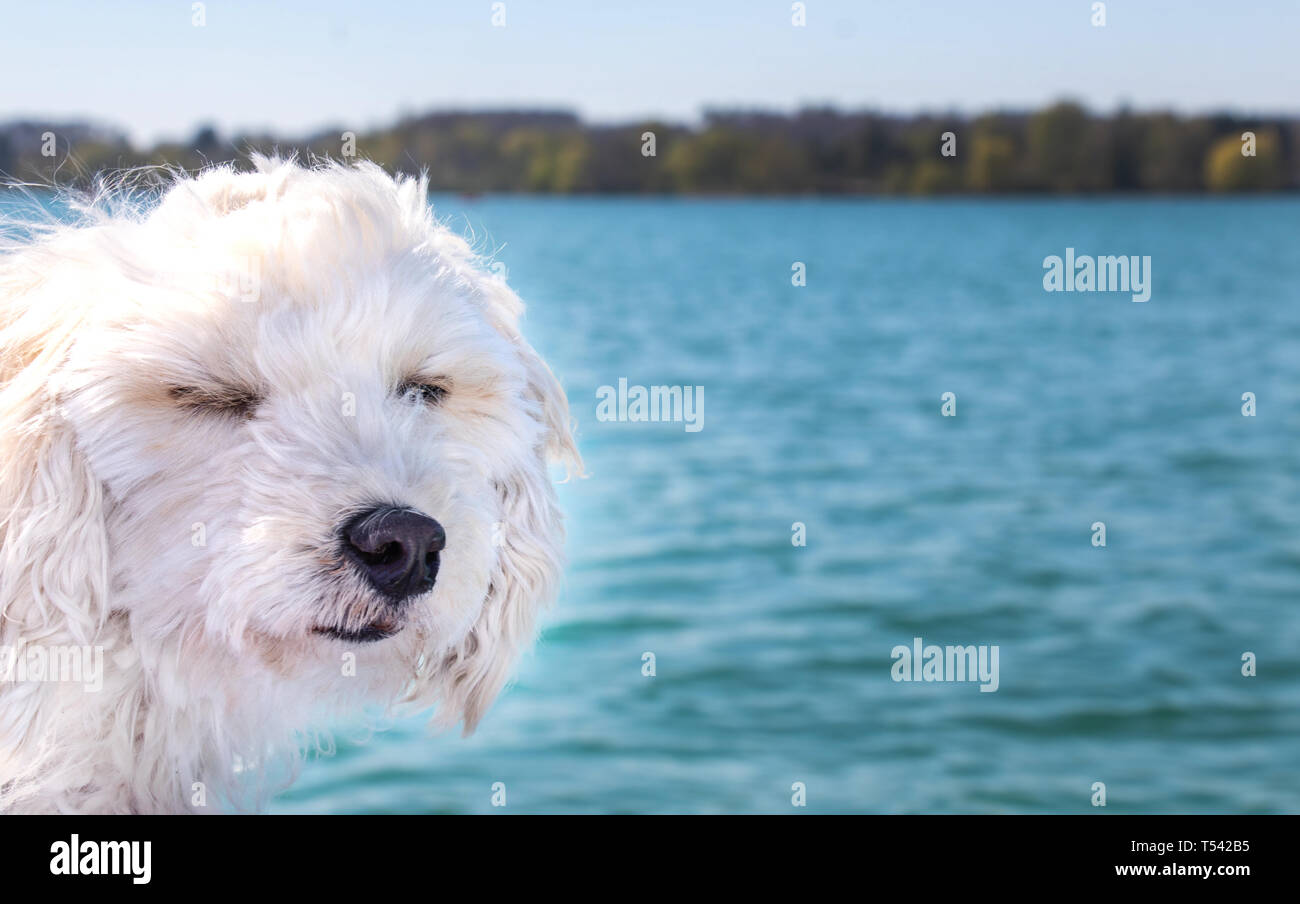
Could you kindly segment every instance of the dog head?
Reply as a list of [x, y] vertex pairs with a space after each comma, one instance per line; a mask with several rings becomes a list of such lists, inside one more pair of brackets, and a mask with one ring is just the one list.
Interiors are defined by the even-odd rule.
[[501, 688], [559, 574], [563, 531], [548, 471], [548, 459], [580, 469], [562, 388], [517, 329], [522, 306], [503, 281], [477, 267], [468, 245], [432, 220], [422, 180], [390, 177], [373, 165], [311, 167], [258, 159], [256, 173], [221, 168], [172, 184], [156, 208], [132, 218], [114, 214], [21, 252], [0, 279], [8, 303], [1, 326], [0, 491], [4, 536], [0, 598], [8, 631], [32, 638], [58, 629], [85, 643], [109, 620], [123, 621], [145, 662], [245, 663], [268, 684], [302, 687], [304, 696], [439, 702], [440, 718], [472, 727]]

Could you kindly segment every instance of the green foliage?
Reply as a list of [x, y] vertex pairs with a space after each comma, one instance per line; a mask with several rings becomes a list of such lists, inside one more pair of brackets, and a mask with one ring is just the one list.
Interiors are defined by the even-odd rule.
[[1015, 145], [1012, 139], [1004, 135], [977, 131], [969, 143], [971, 148], [966, 183], [971, 191], [978, 193], [1006, 193], [1016, 191], [1022, 188], [1019, 177], [1018, 162]]
[[[999, 112], [974, 117], [931, 115], [908, 117], [808, 108], [791, 115], [738, 111], [711, 111], [696, 129], [652, 121], [616, 126], [588, 125], [566, 112], [435, 113], [406, 119], [384, 128], [355, 134], [355, 153], [392, 171], [427, 172], [433, 190], [466, 192], [780, 194], [949, 194], [1252, 191], [1300, 189], [1300, 120], [1121, 112], [1100, 117], [1067, 100], [1030, 114]], [[156, 163], [188, 169], [245, 158], [250, 151], [306, 154], [337, 159], [343, 155], [345, 128], [336, 127], [296, 141], [269, 135], [222, 136], [213, 126], [202, 126], [188, 139], [137, 150], [120, 133], [83, 123], [50, 124], [17, 122], [0, 125], [0, 172], [13, 178], [51, 182], [86, 181], [96, 172]], [[942, 134], [951, 131], [957, 135], [957, 157], [941, 156]], [[41, 155], [41, 135], [53, 131], [59, 152], [52, 158]], [[1256, 156], [1241, 155], [1241, 132], [1257, 133]], [[649, 153], [647, 133], [653, 133], [654, 153]]]
[[1240, 136], [1226, 136], [1217, 140], [1211, 148], [1205, 164], [1205, 183], [1212, 192], [1235, 192], [1275, 190], [1281, 187], [1283, 180], [1282, 159], [1277, 132], [1269, 130], [1256, 133], [1254, 157], [1243, 154], [1243, 142]]
[[1105, 190], [1113, 185], [1109, 156], [1105, 152], [1107, 137], [1105, 129], [1077, 104], [1067, 102], [1057, 104], [1030, 117], [1028, 125], [1029, 177], [1035, 187], [1052, 192], [1071, 193]]

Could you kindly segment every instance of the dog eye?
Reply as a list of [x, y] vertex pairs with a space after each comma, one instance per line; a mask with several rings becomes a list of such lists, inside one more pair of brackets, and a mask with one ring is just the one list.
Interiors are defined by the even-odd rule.
[[438, 383], [424, 382], [412, 380], [408, 380], [399, 385], [397, 391], [399, 396], [413, 400], [417, 400], [428, 405], [438, 405], [445, 399], [449, 392], [448, 386]]
[[168, 396], [183, 409], [200, 412], [228, 415], [244, 419], [250, 418], [261, 401], [261, 396], [252, 391], [231, 386], [209, 387], [185, 386], [172, 386], [168, 388]]

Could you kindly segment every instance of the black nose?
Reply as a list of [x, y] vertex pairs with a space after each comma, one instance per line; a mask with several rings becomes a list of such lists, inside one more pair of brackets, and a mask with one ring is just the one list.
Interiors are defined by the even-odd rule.
[[412, 510], [386, 506], [382, 506], [358, 516], [347, 523], [342, 530], [343, 551], [375, 590], [395, 604], [433, 588], [439, 566], [439, 552], [446, 546], [444, 528], [435, 520]]

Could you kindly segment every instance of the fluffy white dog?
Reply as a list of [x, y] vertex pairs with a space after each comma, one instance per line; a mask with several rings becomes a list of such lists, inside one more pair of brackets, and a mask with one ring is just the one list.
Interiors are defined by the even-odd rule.
[[[562, 388], [517, 329], [521, 303], [501, 279], [481, 269], [466, 243], [433, 221], [423, 180], [389, 177], [376, 166], [300, 165], [258, 158], [253, 173], [224, 168], [173, 181], [157, 206], [132, 214], [95, 201], [85, 222], [10, 243], [0, 260], [0, 738], [0, 811], [164, 812], [257, 806], [309, 746], [312, 728], [370, 701], [437, 709], [437, 721], [472, 729], [500, 690], [560, 575], [562, 529], [547, 460], [581, 471]], [[59, 672], [101, 654], [101, 687]]]

